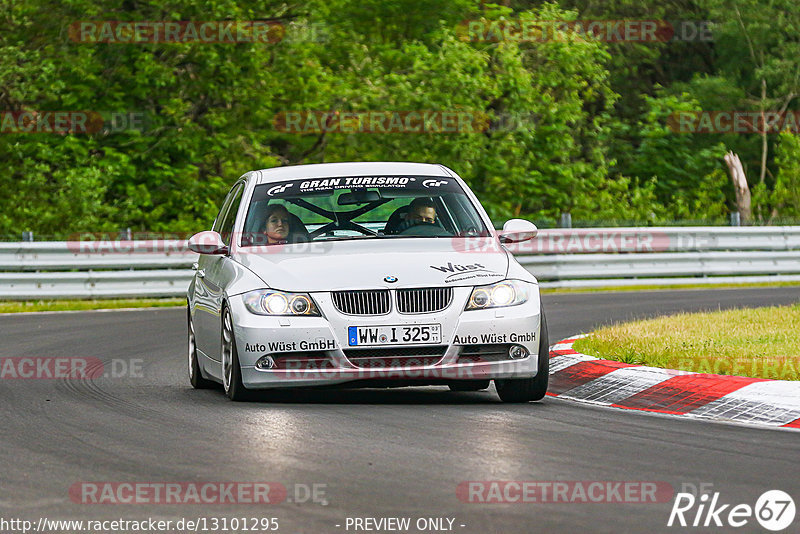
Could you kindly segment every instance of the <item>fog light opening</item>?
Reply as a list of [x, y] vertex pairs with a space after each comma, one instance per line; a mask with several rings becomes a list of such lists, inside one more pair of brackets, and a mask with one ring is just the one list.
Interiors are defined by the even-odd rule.
[[529, 355], [529, 351], [523, 346], [514, 344], [509, 349], [509, 357], [516, 360], [525, 358]]
[[275, 367], [275, 362], [271, 356], [265, 355], [260, 358], [256, 363], [256, 368], [261, 369], [271, 369]]

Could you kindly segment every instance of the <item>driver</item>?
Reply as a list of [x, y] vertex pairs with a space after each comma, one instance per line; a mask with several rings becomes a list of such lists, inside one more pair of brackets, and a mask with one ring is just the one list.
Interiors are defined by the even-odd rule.
[[436, 220], [436, 211], [434, 203], [430, 198], [422, 197], [417, 197], [409, 205], [409, 209], [405, 215], [406, 224], [404, 226], [409, 227], [420, 224], [435, 224]]

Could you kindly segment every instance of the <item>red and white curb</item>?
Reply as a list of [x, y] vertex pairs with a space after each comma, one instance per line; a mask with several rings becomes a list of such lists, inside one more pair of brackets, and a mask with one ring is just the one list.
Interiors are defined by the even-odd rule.
[[605, 406], [697, 418], [800, 429], [800, 381], [786, 381], [723, 375], [707, 374], [650, 367], [600, 359], [576, 352], [572, 347], [575, 341], [584, 336], [576, 336], [556, 343], [550, 350], [550, 380], [547, 395]]

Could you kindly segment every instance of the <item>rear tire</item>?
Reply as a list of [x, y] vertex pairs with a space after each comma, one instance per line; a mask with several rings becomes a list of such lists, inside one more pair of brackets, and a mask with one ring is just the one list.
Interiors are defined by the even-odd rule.
[[215, 383], [203, 377], [200, 369], [196, 346], [196, 339], [190, 310], [187, 305], [187, 319], [188, 341], [188, 372], [191, 385], [196, 389], [209, 389], [215, 386]]
[[223, 389], [230, 400], [235, 401], [245, 401], [250, 399], [249, 391], [244, 387], [242, 382], [241, 367], [239, 361], [232, 324], [232, 316], [228, 307], [224, 305], [222, 315], [222, 348], [221, 352], [222, 360]]
[[540, 305], [541, 315], [540, 342], [538, 356], [538, 368], [537, 375], [532, 378], [495, 380], [495, 386], [500, 399], [507, 403], [522, 403], [540, 400], [546, 395], [549, 379], [549, 340], [546, 319], [544, 311]]
[[479, 391], [487, 389], [490, 385], [490, 380], [460, 380], [451, 382], [448, 385], [451, 391], [458, 392], [462, 392]]

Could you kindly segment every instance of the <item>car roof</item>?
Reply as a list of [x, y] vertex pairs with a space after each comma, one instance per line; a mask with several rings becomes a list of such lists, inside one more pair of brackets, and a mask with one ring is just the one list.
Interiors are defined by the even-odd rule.
[[338, 177], [345, 176], [392, 176], [396, 175], [415, 176], [432, 176], [453, 177], [446, 167], [436, 164], [411, 163], [406, 162], [345, 162], [341, 163], [327, 163], [277, 167], [258, 171], [258, 184], [269, 183], [277, 181], [310, 178]]

